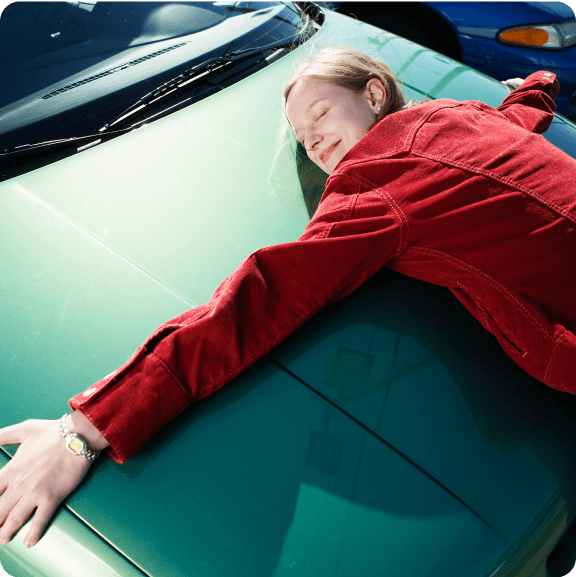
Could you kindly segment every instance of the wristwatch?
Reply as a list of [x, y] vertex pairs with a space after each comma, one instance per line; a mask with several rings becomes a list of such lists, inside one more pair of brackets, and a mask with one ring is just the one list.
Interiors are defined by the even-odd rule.
[[67, 448], [76, 455], [85, 457], [93, 461], [100, 455], [100, 451], [93, 451], [88, 448], [85, 440], [78, 435], [70, 433], [66, 425], [65, 418], [69, 413], [65, 413], [60, 420], [60, 432], [65, 441]]

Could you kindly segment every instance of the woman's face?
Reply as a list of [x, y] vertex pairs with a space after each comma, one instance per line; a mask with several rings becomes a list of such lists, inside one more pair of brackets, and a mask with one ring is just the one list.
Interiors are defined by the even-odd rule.
[[321, 82], [309, 80], [301, 80], [296, 83], [289, 94], [286, 106], [286, 114], [297, 138], [304, 146], [310, 159], [326, 173], [331, 174], [335, 167], [351, 148], [364, 137], [377, 118], [378, 108], [385, 101], [386, 93], [382, 82], [377, 79], [370, 79], [363, 93], [358, 94], [344, 88]]

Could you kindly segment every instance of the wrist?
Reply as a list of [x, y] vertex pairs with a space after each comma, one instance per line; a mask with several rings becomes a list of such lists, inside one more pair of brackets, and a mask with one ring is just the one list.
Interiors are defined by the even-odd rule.
[[81, 413], [75, 410], [66, 417], [66, 424], [70, 433], [78, 435], [83, 439], [90, 450], [95, 451], [101, 451], [107, 448], [109, 445], [105, 438], [100, 433], [96, 427]]

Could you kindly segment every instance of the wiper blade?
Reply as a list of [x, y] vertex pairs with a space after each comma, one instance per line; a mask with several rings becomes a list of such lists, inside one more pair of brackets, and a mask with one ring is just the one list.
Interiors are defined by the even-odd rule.
[[45, 151], [67, 148], [77, 148], [81, 150], [101, 142], [102, 138], [109, 138], [127, 132], [130, 128], [120, 128], [109, 132], [110, 128], [148, 105], [159, 101], [173, 92], [216, 72], [220, 73], [226, 69], [260, 54], [269, 47], [262, 49], [253, 48], [213, 58], [187, 70], [180, 75], [163, 84], [144, 96], [139, 100], [114, 118], [111, 122], [100, 128], [98, 134], [92, 134], [68, 138], [21, 145], [10, 149], [6, 149], [0, 152], [0, 159], [28, 156]]
[[[213, 79], [217, 81], [213, 88], [221, 89], [220, 83], [240, 74], [265, 60], [269, 61], [283, 49], [292, 48], [297, 42], [294, 38], [286, 39], [264, 46], [242, 50], [209, 59], [187, 70], [179, 76], [167, 82], [146, 95], [119, 115], [96, 134], [89, 134], [77, 137], [27, 144], [0, 151], [0, 182], [75, 154], [138, 128], [141, 124], [162, 116], [179, 107], [187, 105], [188, 101], [197, 97], [201, 98], [209, 93], [202, 92], [184, 100], [181, 99], [174, 105], [134, 122], [134, 116], [150, 106], [153, 108], [171, 98], [173, 94], [179, 95], [194, 87], [202, 87]], [[251, 59], [255, 60], [239, 70], [234, 69], [238, 63], [246, 62]], [[128, 126], [124, 126], [126, 121], [130, 122]], [[269, 50], [272, 54], [265, 56]]]
[[126, 128], [107, 133], [105, 135], [97, 134], [90, 134], [81, 136], [22, 145], [12, 148], [4, 150], [0, 152], [0, 161], [9, 158], [15, 158], [21, 156], [30, 156], [44, 151], [68, 148], [76, 148], [78, 152], [85, 150], [102, 142], [103, 138], [107, 140], [113, 137], [129, 132], [130, 128]]
[[83, 151], [122, 134], [129, 132], [131, 127], [103, 134], [92, 134], [76, 137], [23, 145], [0, 151], [0, 183], [5, 180], [59, 160]]
[[294, 38], [286, 39], [261, 47], [250, 48], [211, 58], [186, 70], [178, 76], [166, 82], [144, 96], [117, 116], [110, 122], [98, 130], [101, 133], [105, 133], [113, 127], [122, 123], [151, 105], [156, 106], [189, 90], [205, 83], [215, 77], [219, 77], [225, 72], [241, 63], [260, 56], [252, 65], [255, 65], [265, 59], [264, 53], [270, 50], [278, 50], [294, 46]]

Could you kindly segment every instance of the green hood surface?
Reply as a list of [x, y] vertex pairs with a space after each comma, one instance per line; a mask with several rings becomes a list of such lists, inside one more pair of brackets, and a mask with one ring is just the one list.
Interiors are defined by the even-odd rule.
[[[403, 575], [484, 576], [514, 557], [534, 552], [550, 537], [540, 531], [551, 517], [574, 515], [561, 479], [533, 447], [545, 452], [555, 433], [552, 417], [546, 415], [511, 449], [502, 445], [502, 435], [489, 439], [460, 387], [462, 375], [419, 337], [410, 335], [397, 345], [399, 329], [388, 323], [358, 321], [354, 307], [379, 302], [382, 293], [372, 287], [305, 329], [220, 392], [182, 414], [123, 466], [101, 457], [47, 534], [47, 544], [65, 518], [83, 523], [146, 575], [154, 576], [301, 576], [369, 574]], [[408, 97], [475, 98], [497, 106], [508, 91], [499, 83], [407, 41], [331, 12], [314, 39], [265, 69], [210, 98], [114, 140], [0, 185], [1, 386], [0, 427], [29, 418], [60, 418], [69, 398], [121, 365], [160, 323], [209, 299], [216, 286], [252, 252], [263, 246], [296, 240], [308, 222], [292, 147], [285, 138], [282, 85], [310, 47], [346, 42], [386, 59], [405, 84]], [[339, 398], [343, 373], [365, 370], [367, 362], [374, 363], [377, 378], [350, 380]], [[7, 548], [15, 559], [42, 555], [41, 542], [36, 553], [21, 550], [22, 531]], [[570, 436], [571, 417], [551, 409]], [[388, 392], [389, 372], [404, 367]], [[365, 342], [371, 331], [375, 340], [370, 353]], [[385, 418], [379, 415], [387, 394]]]

